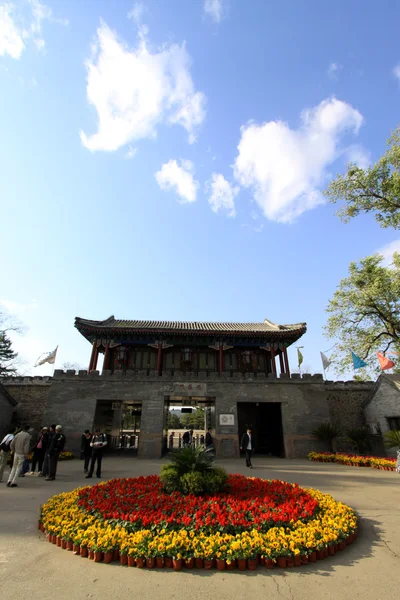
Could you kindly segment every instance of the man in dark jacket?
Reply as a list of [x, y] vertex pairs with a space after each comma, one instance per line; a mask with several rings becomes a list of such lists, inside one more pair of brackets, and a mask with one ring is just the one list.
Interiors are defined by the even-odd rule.
[[62, 425], [57, 425], [55, 429], [55, 433], [51, 441], [48, 453], [49, 457], [49, 475], [46, 479], [46, 481], [51, 481], [55, 480], [59, 455], [63, 450], [65, 445], [66, 439], [62, 431]]
[[241, 452], [243, 450], [245, 451], [246, 465], [248, 467], [251, 469], [253, 468], [251, 461], [252, 453], [253, 455], [255, 445], [254, 444], [254, 438], [252, 432], [250, 428], [248, 428], [246, 433], [242, 437], [240, 448]]
[[92, 435], [87, 428], [82, 435], [81, 444], [81, 458], [84, 459], [84, 473], [88, 473], [89, 462], [92, 455], [92, 450], [91, 445]]
[[102, 463], [103, 449], [107, 444], [107, 437], [105, 433], [101, 433], [100, 429], [96, 429], [94, 434], [90, 443], [92, 450], [92, 455], [89, 473], [86, 476], [86, 478], [91, 478], [93, 474], [94, 468], [97, 461], [97, 465], [96, 474], [97, 478], [101, 478], [101, 467]]
[[50, 465], [49, 456], [49, 450], [51, 445], [52, 439], [55, 434], [56, 425], [54, 424], [50, 426], [49, 434], [47, 442], [47, 446], [44, 458], [42, 470], [39, 474], [39, 476], [44, 477], [48, 476], [49, 472], [49, 463]]

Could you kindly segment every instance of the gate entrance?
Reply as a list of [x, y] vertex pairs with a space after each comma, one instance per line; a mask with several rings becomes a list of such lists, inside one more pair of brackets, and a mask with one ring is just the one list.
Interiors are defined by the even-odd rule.
[[170, 450], [183, 447], [183, 434], [187, 431], [193, 429], [193, 435], [191, 439], [191, 445], [194, 447], [204, 444], [206, 432], [210, 427], [213, 439], [215, 434], [215, 398], [202, 396], [183, 396], [175, 395], [166, 397], [165, 398], [163, 440], [163, 452], [164, 454]]
[[237, 404], [238, 414], [239, 438], [239, 445], [242, 436], [248, 428], [251, 428], [254, 435], [256, 454], [270, 455], [280, 457], [284, 457], [284, 449], [282, 419], [281, 408], [281, 403], [259, 403], [241, 402]]
[[97, 402], [95, 416], [93, 426], [93, 431], [97, 426], [106, 433], [108, 442], [108, 451], [126, 452], [131, 456], [137, 456], [140, 440], [140, 428], [142, 408], [141, 403], [133, 401], [118, 401], [102, 400]]

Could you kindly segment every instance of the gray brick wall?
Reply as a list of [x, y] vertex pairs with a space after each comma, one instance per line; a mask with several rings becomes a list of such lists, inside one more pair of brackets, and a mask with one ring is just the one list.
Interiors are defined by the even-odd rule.
[[[375, 390], [365, 407], [365, 418], [367, 423], [373, 427], [379, 424], [382, 435], [389, 430], [387, 417], [400, 417], [400, 391], [396, 384], [398, 376], [388, 376], [382, 375], [379, 380]], [[396, 456], [396, 449], [387, 449], [388, 455]]]
[[[285, 452], [287, 458], [304, 457], [308, 452], [322, 447], [311, 435], [312, 429], [320, 423], [331, 418], [356, 422], [362, 398], [366, 398], [371, 386], [354, 382], [339, 384], [324, 382], [321, 375], [287, 376], [260, 375], [256, 376], [236, 374], [231, 378], [227, 372], [220, 376], [216, 373], [195, 375], [188, 373], [162, 374], [132, 371], [111, 373], [106, 371], [101, 375], [97, 372], [80, 371], [78, 375], [73, 371], [62, 372], [56, 370], [53, 379], [44, 381], [40, 378], [13, 379], [7, 385], [10, 392], [22, 400], [24, 413], [31, 422], [59, 423], [64, 426], [68, 449], [78, 452], [80, 448], [80, 435], [85, 428], [92, 429], [96, 420], [112, 425], [111, 402], [116, 401], [129, 401], [142, 403], [142, 412], [139, 456], [153, 458], [161, 456], [165, 398], [171, 395], [201, 395], [215, 399], [215, 425], [214, 438], [218, 455], [226, 457], [239, 456], [237, 402], [256, 403], [280, 403], [282, 408], [282, 418]], [[220, 426], [219, 414], [234, 415], [234, 426]], [[191, 383], [195, 387], [200, 385], [201, 392], [191, 391], [184, 386]], [[96, 408], [101, 401], [102, 413]]]

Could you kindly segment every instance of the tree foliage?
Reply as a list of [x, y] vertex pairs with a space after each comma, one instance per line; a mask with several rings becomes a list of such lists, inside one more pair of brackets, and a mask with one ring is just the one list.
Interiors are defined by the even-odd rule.
[[345, 205], [337, 214], [345, 222], [362, 213], [373, 213], [381, 227], [392, 227], [396, 229], [400, 229], [400, 126], [388, 140], [386, 152], [377, 162], [370, 167], [363, 169], [353, 163], [348, 166], [346, 174], [337, 176], [330, 184], [325, 193], [331, 202], [335, 203], [344, 201]]
[[7, 316], [0, 312], [0, 377], [5, 377], [17, 374], [17, 362], [18, 354], [12, 349], [12, 342], [8, 335], [9, 331], [18, 331], [18, 327], [9, 322], [9, 318]]
[[186, 413], [182, 415], [181, 420], [182, 426], [187, 429], [199, 429], [203, 430], [205, 427], [205, 412], [203, 408], [196, 408], [194, 412], [190, 413]]
[[[374, 353], [378, 351], [384, 353], [388, 351], [400, 352], [400, 254], [394, 253], [393, 264], [389, 266], [382, 266], [383, 257], [377, 254], [364, 258], [359, 263], [351, 262], [349, 269], [349, 276], [341, 281], [333, 297], [329, 302], [327, 309], [329, 316], [325, 330], [326, 338], [339, 340], [335, 351], [330, 357], [337, 372], [343, 374], [352, 368], [351, 350], [364, 360], [375, 358], [371, 361], [370, 372], [380, 373], [380, 369]], [[358, 379], [367, 377], [368, 369], [363, 368], [358, 371]]]
[[171, 430], [177, 429], [181, 429], [182, 427], [181, 421], [179, 417], [176, 413], [172, 412], [169, 412], [168, 421], [168, 428]]

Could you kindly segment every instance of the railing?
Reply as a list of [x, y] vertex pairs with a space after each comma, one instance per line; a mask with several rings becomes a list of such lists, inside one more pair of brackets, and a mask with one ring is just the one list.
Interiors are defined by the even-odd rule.
[[131, 451], [137, 451], [139, 443], [139, 434], [132, 434], [122, 434], [118, 436], [111, 436], [111, 441], [110, 446], [111, 450], [118, 451], [126, 450]]
[[[175, 436], [170, 435], [164, 437], [164, 446], [167, 450], [178, 449], [184, 447], [183, 436], [184, 432], [173, 435]], [[196, 448], [205, 443], [205, 436], [201, 434], [194, 434], [191, 441], [190, 445], [195, 448]]]

